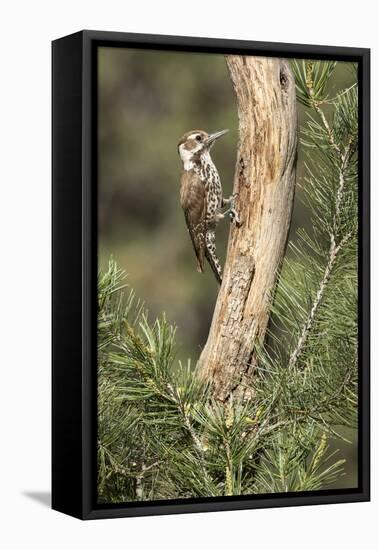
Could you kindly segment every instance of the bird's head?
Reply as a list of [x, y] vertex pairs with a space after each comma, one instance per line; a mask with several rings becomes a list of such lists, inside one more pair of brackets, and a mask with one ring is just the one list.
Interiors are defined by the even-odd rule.
[[199, 161], [204, 154], [208, 154], [216, 140], [228, 132], [228, 130], [223, 130], [210, 134], [201, 130], [194, 130], [184, 134], [178, 144], [178, 151], [185, 169], [191, 169], [195, 163]]

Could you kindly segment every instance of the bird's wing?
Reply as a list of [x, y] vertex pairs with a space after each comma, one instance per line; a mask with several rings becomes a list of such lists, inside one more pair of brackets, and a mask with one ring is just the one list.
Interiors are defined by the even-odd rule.
[[205, 238], [205, 223], [206, 201], [206, 195], [205, 186], [197, 174], [193, 171], [185, 171], [182, 176], [181, 181], [180, 201], [183, 209], [187, 226], [197, 258], [197, 265], [198, 271], [203, 272], [204, 266]]

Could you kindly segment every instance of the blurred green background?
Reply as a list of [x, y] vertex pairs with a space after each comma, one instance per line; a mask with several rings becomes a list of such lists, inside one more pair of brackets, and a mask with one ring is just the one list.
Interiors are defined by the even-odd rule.
[[[152, 319], [165, 312], [169, 321], [177, 326], [178, 359], [186, 361], [189, 356], [195, 362], [207, 337], [219, 286], [208, 268], [204, 274], [197, 273], [193, 249], [188, 235], [179, 201], [181, 163], [177, 150], [177, 144], [182, 134], [193, 129], [202, 129], [211, 132], [227, 128], [231, 131], [216, 143], [212, 155], [221, 177], [225, 197], [232, 193], [238, 131], [238, 124], [235, 97], [224, 56], [115, 48], [99, 48], [98, 69], [98, 162], [99, 268], [105, 268], [111, 255], [128, 274], [128, 283], [145, 303]], [[344, 445], [340, 441], [331, 443], [342, 451], [347, 460], [346, 476], [338, 481], [338, 487], [351, 487], [356, 485], [356, 445]], [[349, 86], [357, 79], [349, 63], [338, 63], [330, 85], [329, 94], [334, 97], [341, 88]], [[293, 239], [298, 226], [310, 228], [309, 212], [302, 202], [302, 192], [297, 188], [290, 235]], [[217, 236], [218, 253], [223, 263], [225, 256], [229, 227], [229, 221], [219, 224]], [[300, 146], [296, 179], [301, 183], [304, 166], [303, 150]], [[307, 118], [306, 108], [298, 104], [299, 126], [303, 125]], [[346, 436], [354, 441], [356, 434], [347, 432]]]

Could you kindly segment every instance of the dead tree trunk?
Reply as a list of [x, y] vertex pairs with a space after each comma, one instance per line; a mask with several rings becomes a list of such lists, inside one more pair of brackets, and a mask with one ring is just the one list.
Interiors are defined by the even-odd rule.
[[254, 347], [257, 341], [262, 342], [268, 325], [271, 296], [285, 251], [292, 211], [294, 191], [297, 137], [296, 97], [294, 79], [289, 63], [283, 59], [236, 56], [227, 56], [227, 63], [237, 98], [239, 122], [239, 140], [233, 193], [238, 193], [236, 204], [243, 225], [239, 228], [231, 227], [227, 254], [222, 285], [219, 293], [207, 342], [200, 357], [198, 365], [200, 376], [211, 384], [214, 396], [221, 401], [226, 401], [233, 392], [245, 393], [244, 389], [254, 370]]

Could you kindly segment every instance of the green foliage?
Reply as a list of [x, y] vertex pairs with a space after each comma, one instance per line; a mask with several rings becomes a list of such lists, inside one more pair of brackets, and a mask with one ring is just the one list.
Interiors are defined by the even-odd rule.
[[250, 471], [255, 470], [255, 451], [274, 426], [257, 428], [262, 412], [256, 403], [231, 403], [226, 407], [212, 400], [206, 387], [198, 379], [189, 365], [176, 364], [173, 346], [174, 330], [163, 318], [150, 324], [146, 312], [135, 299], [132, 290], [123, 298], [124, 287], [122, 283], [123, 274], [111, 260], [108, 272], [99, 279], [99, 384], [98, 483], [99, 499], [105, 502], [197, 496], [212, 496], [244, 493]]
[[257, 350], [256, 372], [250, 391], [251, 399], [242, 402], [232, 397], [226, 405], [214, 401], [209, 390], [199, 379], [190, 362], [183, 364], [175, 358], [175, 330], [164, 317], [151, 321], [145, 308], [125, 284], [125, 274], [111, 260], [107, 272], [99, 276], [98, 310], [99, 348], [98, 377], [98, 498], [100, 502], [112, 502], [318, 490], [327, 487], [344, 474], [344, 456], [330, 450], [330, 438], [343, 438], [342, 428], [356, 426], [357, 413], [357, 86], [341, 91], [331, 99], [326, 94], [335, 63], [302, 62], [294, 64], [299, 101], [308, 107], [308, 120], [302, 130], [302, 147], [305, 154], [305, 173], [300, 182], [311, 221], [311, 230], [301, 229], [290, 243], [276, 291], [268, 337], [264, 347]]
[[301, 491], [320, 490], [326, 485], [334, 482], [343, 471], [344, 460], [334, 460], [335, 453], [328, 453], [327, 439], [325, 433], [320, 436], [318, 430], [309, 425], [303, 433], [297, 431], [293, 432], [285, 430], [278, 433], [273, 446], [266, 450], [263, 455], [261, 468], [257, 475], [256, 485], [259, 493], [279, 493], [291, 491]]
[[312, 107], [314, 102], [321, 102], [325, 100], [326, 96], [326, 90], [328, 82], [335, 68], [337, 63], [333, 61], [317, 62], [302, 60], [300, 61], [295, 61], [292, 66], [296, 81], [297, 98], [301, 103], [307, 107]]

